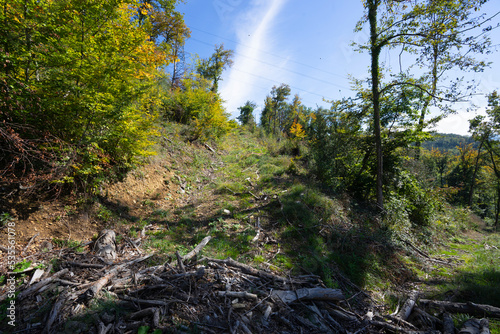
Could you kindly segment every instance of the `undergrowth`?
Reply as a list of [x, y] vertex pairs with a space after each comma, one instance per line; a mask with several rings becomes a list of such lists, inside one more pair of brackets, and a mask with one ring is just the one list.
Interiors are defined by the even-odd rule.
[[[429, 281], [427, 294], [433, 298], [443, 298], [453, 290], [455, 299], [499, 305], [500, 267], [498, 250], [500, 243], [498, 234], [490, 234], [485, 238], [477, 220], [472, 221], [469, 210], [434, 203], [431, 212], [427, 208], [425, 221], [414, 223], [415, 207], [407, 208], [408, 201], [396, 196], [389, 200], [385, 214], [381, 215], [367, 203], [361, 202], [344, 195], [334, 194], [316, 181], [307, 169], [307, 159], [286, 154], [286, 141], [278, 141], [237, 129], [222, 141], [210, 144], [216, 154], [200, 143], [189, 143], [183, 137], [181, 131], [171, 125], [168, 131], [169, 145], [156, 159], [166, 159], [162, 162], [177, 175], [170, 181], [179, 186], [185, 181], [184, 204], [176, 204], [174, 211], [159, 207], [150, 208], [143, 222], [161, 222], [162, 228], [149, 232], [145, 246], [165, 254], [186, 254], [207, 235], [214, 237], [200, 255], [221, 258], [230, 257], [265, 270], [273, 270], [286, 274], [316, 274], [330, 287], [339, 287], [339, 274], [347, 277], [355, 284], [379, 293], [382, 302], [394, 303], [394, 292], [407, 283]], [[432, 256], [453, 263], [450, 267], [430, 265], [415, 253], [409, 243]], [[466, 233], [475, 230], [474, 236]]]

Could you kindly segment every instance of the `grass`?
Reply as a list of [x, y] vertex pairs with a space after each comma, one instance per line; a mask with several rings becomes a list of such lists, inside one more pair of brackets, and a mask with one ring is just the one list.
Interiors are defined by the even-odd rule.
[[[434, 298], [444, 298], [449, 291], [455, 291], [455, 298], [500, 306], [498, 286], [500, 287], [499, 260], [500, 236], [494, 233], [482, 240], [474, 239], [463, 233], [472, 230], [481, 232], [477, 223], [471, 223], [469, 210], [449, 207], [436, 218], [434, 225], [411, 232], [411, 227], [386, 224], [369, 206], [346, 197], [333, 196], [319, 184], [314, 183], [303, 164], [303, 160], [287, 154], [285, 144], [244, 132], [233, 133], [214, 146], [219, 154], [215, 155], [201, 145], [185, 143], [175, 128], [170, 128], [169, 164], [163, 161], [177, 176], [167, 181], [176, 185], [185, 181], [189, 203], [179, 204], [172, 210], [151, 206], [149, 215], [142, 220], [161, 223], [161, 229], [149, 232], [145, 246], [164, 254], [187, 253], [207, 235], [214, 237], [203, 250], [202, 255], [220, 258], [230, 257], [263, 269], [275, 270], [284, 274], [312, 273], [320, 276], [327, 287], [338, 287], [337, 273], [341, 272], [359, 286], [378, 292], [382, 301], [395, 306], [397, 298], [390, 292], [409, 282], [420, 281], [434, 282], [427, 292]], [[415, 233], [411, 240], [420, 248], [439, 258], [452, 260], [459, 266], [451, 267], [435, 266], [431, 268], [405, 246], [396, 233]], [[262, 230], [259, 242], [251, 242], [257, 232], [257, 220]]]

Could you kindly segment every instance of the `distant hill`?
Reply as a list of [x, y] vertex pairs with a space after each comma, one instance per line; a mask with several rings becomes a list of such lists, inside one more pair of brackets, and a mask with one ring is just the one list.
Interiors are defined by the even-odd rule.
[[448, 134], [438, 133], [434, 135], [434, 139], [427, 141], [422, 144], [423, 147], [430, 150], [430, 149], [434, 148], [438, 149], [442, 151], [450, 151], [456, 150], [456, 147], [465, 144], [475, 144], [475, 142], [470, 136], [466, 136], [455, 134]]

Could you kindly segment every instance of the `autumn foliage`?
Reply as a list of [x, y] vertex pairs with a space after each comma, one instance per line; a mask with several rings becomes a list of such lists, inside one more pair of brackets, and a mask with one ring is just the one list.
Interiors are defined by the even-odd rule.
[[[93, 190], [101, 179], [107, 178], [130, 166], [140, 157], [153, 154], [150, 147], [156, 133], [154, 125], [158, 118], [161, 92], [157, 83], [166, 75], [159, 69], [173, 60], [172, 47], [155, 42], [150, 36], [154, 26], [148, 13], [153, 13], [153, 4], [136, 1], [61, 0], [56, 1], [10, 0], [2, 3], [0, 14], [0, 144], [0, 174], [4, 182], [13, 181], [27, 186], [36, 184], [42, 174], [48, 185], [77, 185], [85, 190]], [[176, 1], [162, 1], [172, 4]]]

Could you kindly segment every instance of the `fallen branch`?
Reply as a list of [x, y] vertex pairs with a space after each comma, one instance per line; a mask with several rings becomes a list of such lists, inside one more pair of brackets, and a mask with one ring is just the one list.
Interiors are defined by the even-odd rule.
[[190, 252], [182, 257], [183, 262], [184, 261], [188, 261], [189, 260], [200, 253], [202, 249], [206, 246], [211, 239], [212, 238], [211, 236], [207, 236]]
[[56, 273], [50, 277], [43, 280], [33, 285], [27, 289], [23, 291], [20, 292], [17, 297], [18, 300], [22, 300], [27, 297], [33, 295], [33, 294], [44, 286], [51, 283], [61, 276], [69, 272], [70, 271], [66, 268]]
[[341, 290], [340, 289], [318, 288], [305, 288], [292, 291], [288, 291], [276, 290], [272, 291], [272, 296], [279, 297], [284, 303], [289, 304], [296, 301], [314, 300], [329, 301], [335, 301], [344, 300], [345, 298]]
[[244, 298], [256, 300], [258, 299], [258, 296], [255, 294], [250, 293], [246, 292], [226, 291], [218, 291], [218, 295], [221, 297], [225, 297], [225, 296], [229, 297], [240, 298]]
[[243, 264], [232, 259], [232, 258], [228, 257], [227, 259], [223, 260], [219, 259], [207, 258], [201, 259], [204, 260], [210, 261], [212, 262], [225, 264], [232, 267], [240, 269], [244, 273], [259, 277], [266, 278], [273, 280], [285, 282], [290, 281], [290, 279], [279, 276], [271, 273], [256, 269], [248, 265]]
[[450, 315], [449, 313], [444, 313], [443, 316], [443, 334], [454, 334], [455, 332], [455, 328], [453, 320]]
[[51, 328], [59, 314], [66, 300], [67, 300], [68, 292], [67, 288], [58, 296], [57, 300], [52, 308], [48, 319], [45, 327], [43, 331], [43, 333], [52, 333]]
[[182, 273], [186, 273], [186, 271], [185, 267], [183, 263], [182, 257], [180, 255], [178, 251], [176, 251], [176, 253], [174, 254], [176, 254], [178, 266]]
[[206, 143], [204, 143], [204, 146], [212, 152], [212, 153], [217, 154], [217, 152]]
[[443, 301], [438, 301], [421, 299], [418, 303], [424, 306], [430, 308], [439, 309], [437, 310], [443, 309], [448, 312], [453, 313], [462, 313], [469, 314], [474, 316], [483, 317], [489, 317], [500, 318], [500, 308], [489, 305], [484, 305], [472, 303], [458, 303]]
[[66, 262], [67, 265], [80, 267], [83, 268], [91, 268], [100, 269], [105, 268], [105, 265], [97, 264], [86, 263], [70, 262]]
[[480, 321], [477, 319], [472, 318], [472, 319], [467, 320], [462, 326], [462, 327], [459, 332], [459, 334], [479, 334], [481, 328]]
[[485, 318], [484, 318], [480, 320], [480, 325], [481, 327], [480, 334], [490, 334], [489, 324], [489, 320]]
[[106, 286], [110, 279], [111, 279], [115, 276], [127, 266], [133, 264], [143, 261], [152, 256], [154, 254], [150, 254], [140, 258], [118, 265], [112, 268], [108, 273], [108, 274], [93, 283], [91, 287], [83, 293], [80, 297], [84, 300], [88, 301], [94, 298], [100, 291], [104, 286]]
[[20, 255], [22, 255], [27, 249], [36, 237], [40, 235], [40, 233], [36, 233], [33, 237], [31, 237], [27, 244], [21, 252]]
[[136, 298], [124, 295], [120, 295], [119, 298], [123, 300], [134, 302], [140, 304], [155, 306], [164, 306], [168, 307], [172, 301], [168, 302], [163, 301], [159, 300], [148, 300]]

